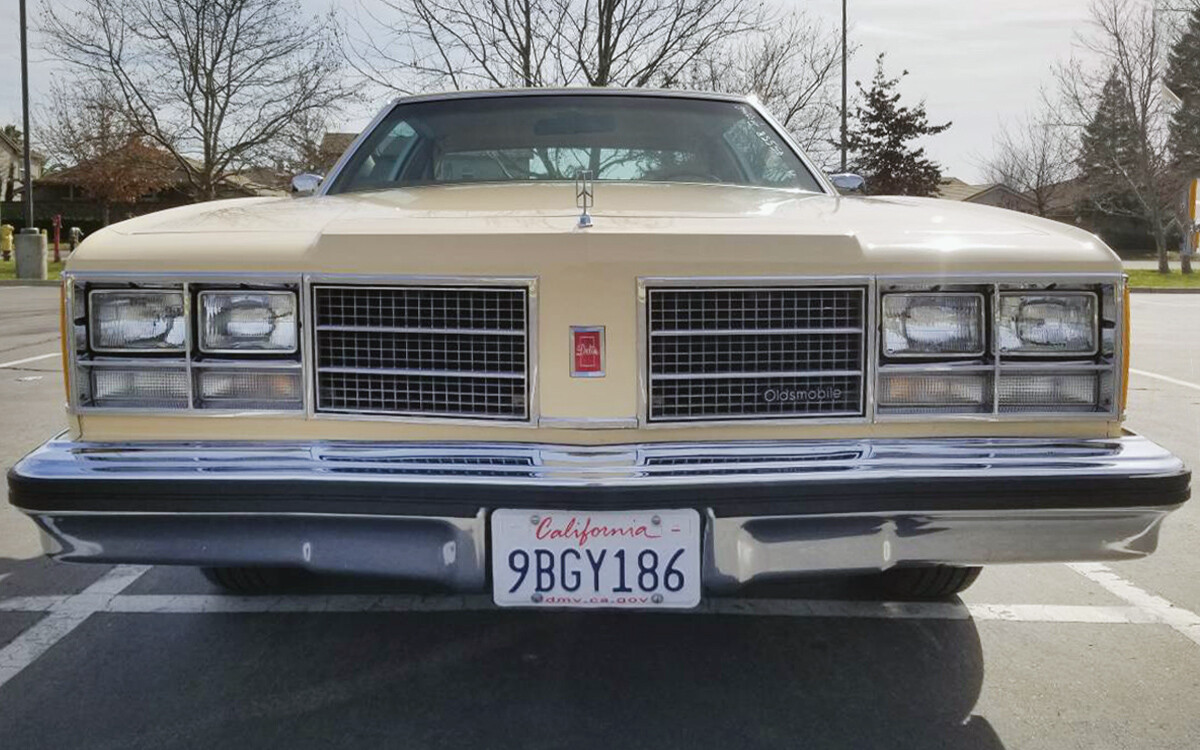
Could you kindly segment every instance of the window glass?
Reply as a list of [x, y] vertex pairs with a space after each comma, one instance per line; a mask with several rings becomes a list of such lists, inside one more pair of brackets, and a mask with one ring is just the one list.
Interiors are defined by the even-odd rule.
[[361, 144], [331, 188], [332, 193], [424, 185], [493, 182], [574, 180], [581, 172], [590, 172], [597, 181], [678, 182], [714, 183], [821, 191], [817, 182], [799, 158], [753, 108], [739, 102], [658, 96], [585, 95], [528, 95], [435, 100], [398, 105]]

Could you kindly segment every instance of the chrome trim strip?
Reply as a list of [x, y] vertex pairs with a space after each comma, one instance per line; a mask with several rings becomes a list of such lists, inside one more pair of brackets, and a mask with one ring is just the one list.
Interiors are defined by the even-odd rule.
[[539, 419], [538, 426], [550, 429], [582, 429], [586, 430], [601, 429], [636, 429], [638, 425], [637, 417], [618, 417], [612, 418], [590, 417], [543, 417]]
[[779, 329], [762, 328], [744, 329], [713, 329], [691, 330], [663, 330], [650, 332], [650, 337], [728, 336], [743, 335], [748, 333], [758, 335], [823, 335], [848, 334], [857, 335], [863, 333], [861, 329], [849, 327], [841, 328], [801, 328]]
[[[744, 372], [717, 373], [676, 373], [653, 375], [649, 376], [651, 381], [714, 380], [744, 378], [761, 379], [775, 377], [783, 378], [794, 377], [864, 377], [864, 372], [857, 370], [834, 370], [822, 371], [815, 371]], [[753, 329], [746, 333], [757, 333]]]
[[[66, 410], [68, 414], [79, 414], [79, 371], [77, 362], [79, 338], [76, 318], [75, 279], [72, 274], [63, 272], [62, 277], [64, 292], [64, 314], [66, 318], [61, 334], [64, 339], [62, 343], [66, 352], [66, 371], [63, 375], [66, 384], [67, 396]], [[85, 316], [90, 315], [90, 311], [85, 311]]]
[[344, 332], [393, 333], [399, 334], [418, 333], [443, 334], [479, 335], [525, 337], [526, 331], [494, 329], [479, 329], [408, 327], [380, 327], [345, 325], [316, 325], [316, 331]]
[[425, 376], [473, 379], [488, 378], [514, 380], [526, 380], [525, 374], [520, 373], [463, 371], [451, 371], [445, 370], [369, 368], [330, 366], [318, 366], [317, 371], [323, 373], [348, 374], [371, 374], [401, 376]]
[[397, 483], [561, 487], [638, 487], [693, 485], [916, 480], [921, 478], [994, 479], [1002, 477], [1165, 477], [1186, 472], [1183, 462], [1165, 449], [1138, 435], [1128, 434], [1118, 438], [984, 438], [656, 443], [584, 446], [539, 443], [375, 442], [333, 441], [290, 442], [196, 441], [101, 443], [54, 438], [25, 457], [13, 472], [32, 479], [209, 481], [215, 478], [242, 481], [337, 481]]

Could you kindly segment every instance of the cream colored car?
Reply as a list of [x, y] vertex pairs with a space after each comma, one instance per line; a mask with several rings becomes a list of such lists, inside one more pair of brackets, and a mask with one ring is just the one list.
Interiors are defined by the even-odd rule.
[[25, 457], [9, 474], [10, 499], [39, 525], [49, 554], [65, 561], [198, 565], [231, 589], [261, 589], [294, 570], [404, 577], [492, 595], [500, 606], [693, 608], [703, 596], [766, 580], [817, 574], [872, 574], [895, 594], [938, 597], [961, 591], [986, 564], [1137, 558], [1153, 551], [1163, 518], [1188, 498], [1189, 473], [1175, 456], [1122, 427], [1128, 364], [1128, 305], [1121, 263], [1096, 237], [1071, 227], [1016, 213], [925, 199], [841, 197], [764, 111], [740, 97], [695, 93], [577, 89], [464, 93], [403, 99], [384, 109], [308, 198], [221, 200], [124, 221], [88, 238], [70, 260], [63, 287], [70, 430]]

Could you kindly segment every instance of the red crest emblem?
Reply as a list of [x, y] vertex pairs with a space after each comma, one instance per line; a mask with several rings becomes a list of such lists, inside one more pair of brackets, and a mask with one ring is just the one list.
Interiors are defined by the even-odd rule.
[[604, 326], [593, 327], [571, 326], [571, 335], [572, 365], [571, 377], [603, 377], [605, 373], [604, 364]]

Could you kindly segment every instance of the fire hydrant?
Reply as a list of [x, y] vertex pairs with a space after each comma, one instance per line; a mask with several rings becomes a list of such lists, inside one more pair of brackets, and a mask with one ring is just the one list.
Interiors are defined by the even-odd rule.
[[0, 258], [7, 261], [11, 259], [14, 246], [13, 241], [14, 227], [8, 224], [0, 225]]

